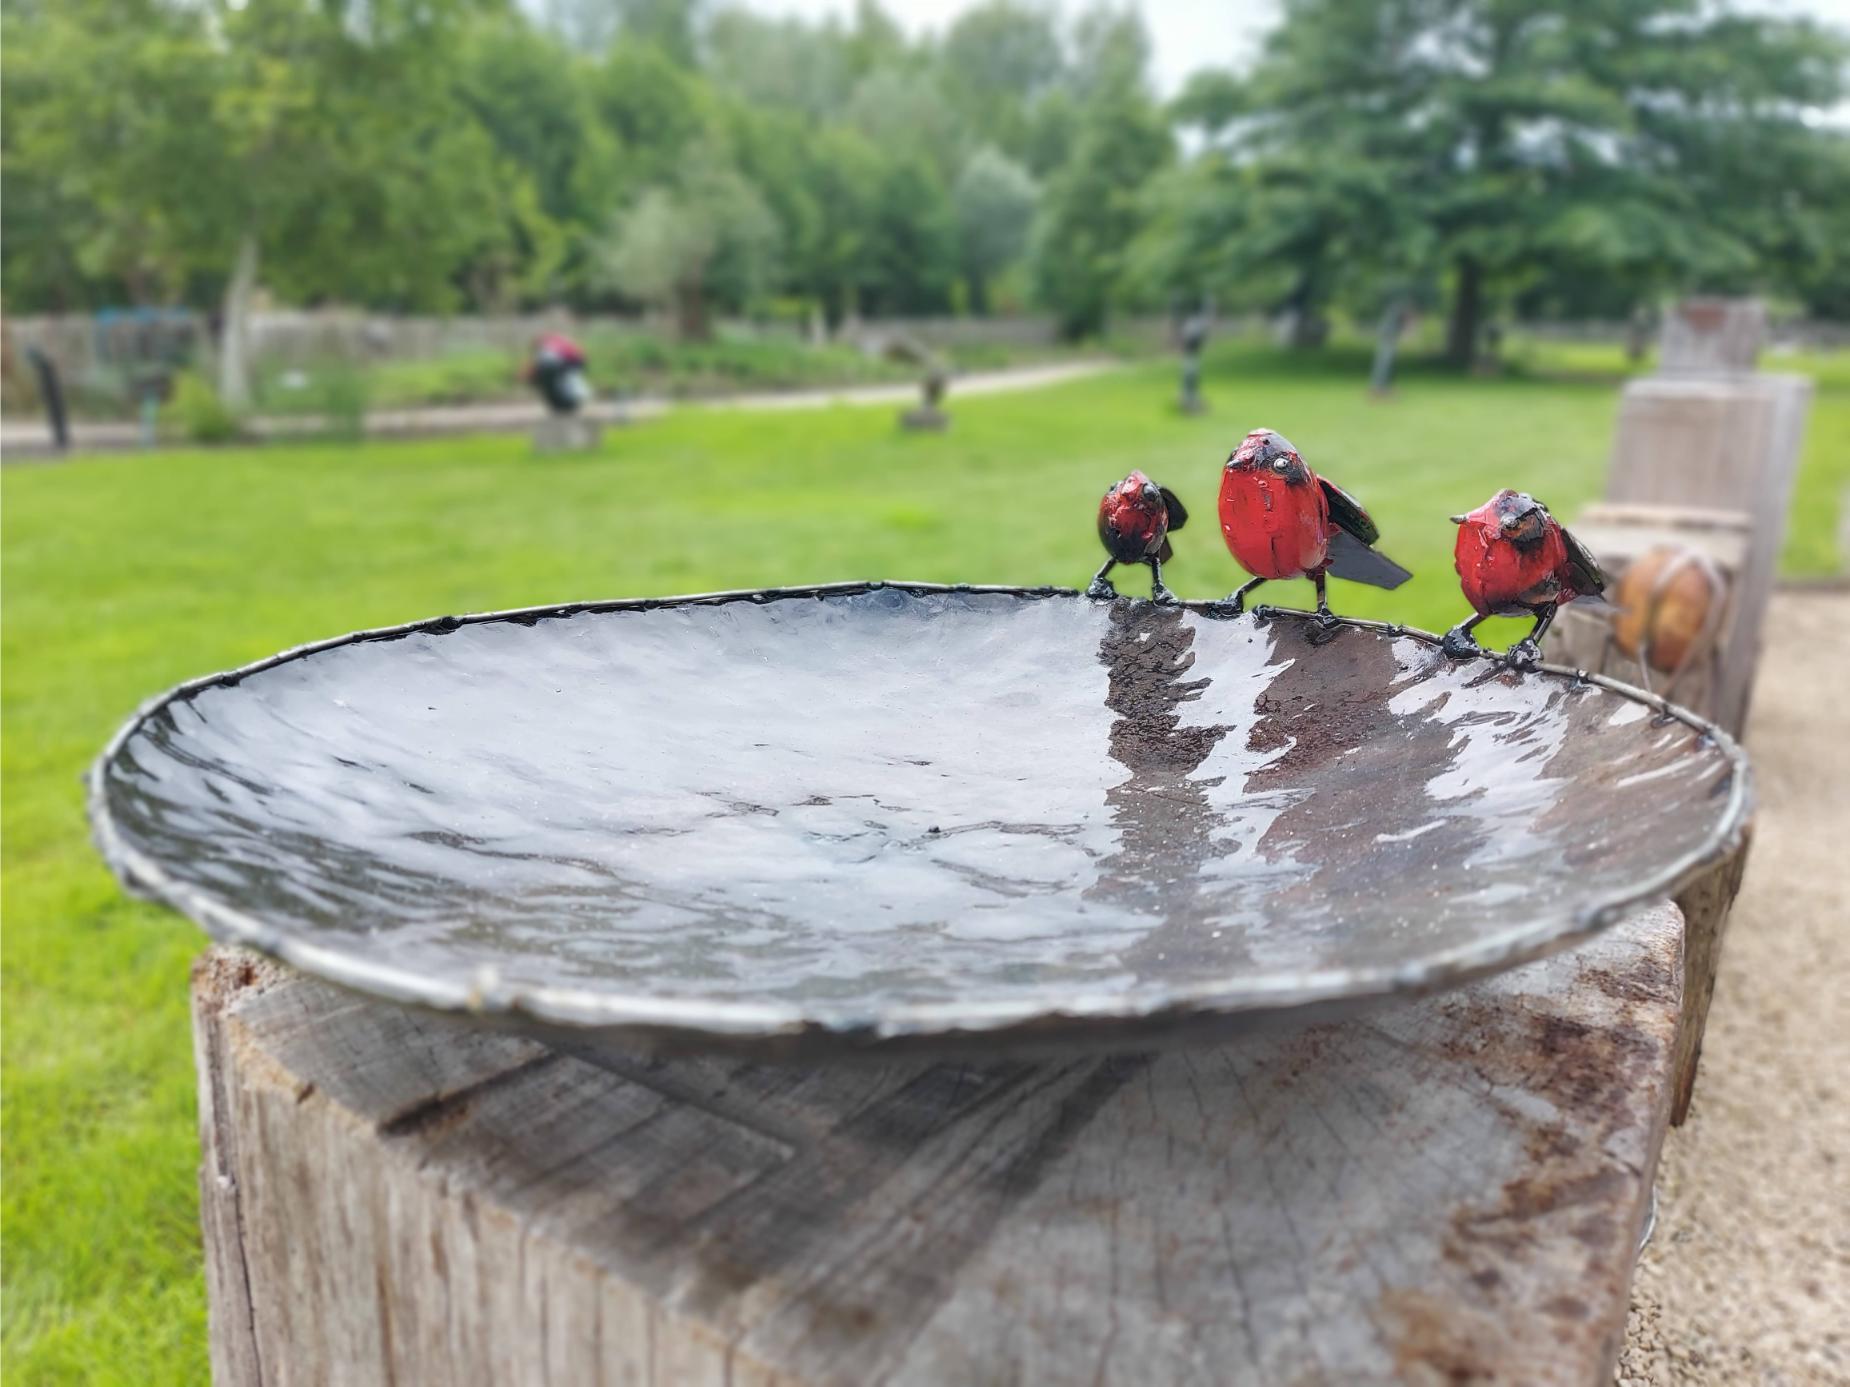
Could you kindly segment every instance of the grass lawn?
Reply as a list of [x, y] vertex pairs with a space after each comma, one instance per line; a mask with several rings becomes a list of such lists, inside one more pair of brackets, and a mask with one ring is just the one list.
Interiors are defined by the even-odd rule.
[[[1176, 489], [1196, 513], [1168, 578], [1186, 596], [1224, 595], [1237, 578], [1212, 519], [1217, 468], [1234, 437], [1256, 423], [1284, 429], [1313, 463], [1361, 495], [1383, 525], [1385, 548], [1420, 575], [1396, 595], [1333, 584], [1337, 610], [1436, 628], [1463, 613], [1450, 570], [1448, 512], [1472, 507], [1503, 483], [1532, 489], [1568, 515], [1600, 489], [1617, 394], [1609, 383], [1456, 379], [1410, 371], [1392, 403], [1370, 402], [1355, 358], [1313, 367], [1265, 351], [1229, 346], [1216, 353], [1205, 386], [1214, 414], [1187, 420], [1168, 410], [1174, 377], [1148, 365], [1038, 393], [949, 402], [956, 422], [948, 435], [900, 435], [887, 408], [768, 414], [684, 412], [607, 436], [599, 456], [534, 458], [523, 438], [178, 453], [6, 468], [4, 475], [4, 939], [4, 1369], [11, 1382], [197, 1383], [206, 1375], [185, 976], [203, 938], [186, 920], [123, 897], [92, 854], [77, 775], [141, 698], [183, 679], [333, 633], [431, 615], [562, 600], [869, 577], [1083, 585], [1099, 561], [1092, 516], [1103, 487], [1137, 465]], [[1837, 501], [1850, 483], [1850, 372], [1834, 367], [1814, 415], [1788, 567], [1798, 574], [1832, 570]], [[1308, 583], [1269, 589], [1270, 600], [1307, 604]]]

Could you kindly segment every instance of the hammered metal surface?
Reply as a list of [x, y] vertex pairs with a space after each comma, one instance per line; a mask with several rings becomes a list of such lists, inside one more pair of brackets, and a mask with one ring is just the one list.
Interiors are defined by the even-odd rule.
[[1428, 988], [1526, 959], [1673, 885], [1740, 831], [1748, 798], [1735, 748], [1612, 689], [1445, 657], [1423, 640], [1351, 624], [1328, 632], [1299, 617], [1217, 619], [1192, 609], [1054, 595], [891, 588], [517, 616], [335, 643], [153, 704], [97, 764], [91, 806], [104, 852], [126, 879], [228, 937], [278, 953], [312, 972], [397, 998], [686, 1041], [803, 1035], [815, 1044], [1021, 1029], [1060, 1043], [1108, 1044], [1165, 1015], [1250, 1015]]

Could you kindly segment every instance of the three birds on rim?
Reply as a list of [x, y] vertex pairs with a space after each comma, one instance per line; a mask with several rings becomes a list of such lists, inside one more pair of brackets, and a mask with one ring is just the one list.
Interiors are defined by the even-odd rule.
[[[1248, 594], [1265, 582], [1307, 577], [1315, 584], [1317, 618], [1327, 627], [1337, 624], [1325, 593], [1328, 575], [1393, 590], [1412, 575], [1375, 548], [1380, 530], [1354, 496], [1311, 470], [1295, 447], [1273, 430], [1256, 428], [1243, 439], [1222, 468], [1218, 507], [1222, 534], [1230, 553], [1252, 579], [1209, 608], [1214, 615], [1239, 615]], [[1471, 632], [1488, 616], [1531, 616], [1535, 626], [1504, 657], [1513, 664], [1531, 665], [1540, 659], [1540, 642], [1561, 603], [1599, 599], [1606, 581], [1593, 555], [1532, 496], [1504, 488], [1471, 513], [1450, 517], [1459, 526], [1454, 563], [1474, 614], [1448, 631], [1440, 644], [1449, 657], [1464, 658], [1484, 653]], [[1086, 591], [1093, 599], [1116, 596], [1107, 576], [1118, 563], [1145, 563], [1151, 568], [1153, 599], [1162, 604], [1179, 600], [1161, 581], [1161, 564], [1173, 556], [1169, 533], [1183, 528], [1188, 513], [1174, 493], [1135, 471], [1107, 491], [1098, 511], [1098, 534], [1109, 556]]]

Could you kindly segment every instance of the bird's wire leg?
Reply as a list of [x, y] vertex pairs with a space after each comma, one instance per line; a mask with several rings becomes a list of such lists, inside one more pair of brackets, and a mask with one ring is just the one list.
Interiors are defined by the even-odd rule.
[[1222, 616], [1237, 616], [1243, 611], [1246, 596], [1267, 580], [1255, 577], [1240, 587], [1226, 598], [1210, 606], [1213, 613]]
[[1152, 575], [1152, 600], [1157, 603], [1166, 605], [1178, 603], [1179, 598], [1162, 583], [1160, 560], [1153, 556], [1148, 560]]
[[1505, 663], [1513, 667], [1531, 669], [1541, 661], [1541, 639], [1551, 624], [1558, 609], [1558, 604], [1550, 604], [1538, 614], [1535, 624], [1528, 635], [1510, 647], [1503, 658]]
[[1476, 614], [1447, 631], [1441, 641], [1441, 649], [1446, 656], [1456, 659], [1472, 658], [1484, 653], [1471, 632], [1485, 619], [1485, 614]]
[[1319, 623], [1327, 629], [1333, 628], [1338, 624], [1338, 620], [1329, 607], [1327, 599], [1327, 576], [1322, 570], [1313, 575], [1316, 599], [1316, 610]]
[[1097, 572], [1086, 590], [1086, 597], [1099, 600], [1115, 598], [1117, 594], [1114, 587], [1108, 580], [1107, 576], [1113, 569], [1117, 562], [1115, 558], [1108, 558], [1102, 567]]

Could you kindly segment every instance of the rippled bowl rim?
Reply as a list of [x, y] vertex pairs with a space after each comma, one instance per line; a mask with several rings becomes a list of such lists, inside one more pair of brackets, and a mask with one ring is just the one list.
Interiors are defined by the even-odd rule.
[[[801, 1003], [720, 999], [678, 999], [608, 990], [507, 984], [485, 969], [467, 985], [438, 981], [413, 970], [380, 964], [353, 950], [319, 944], [270, 924], [171, 877], [160, 863], [129, 847], [112, 815], [105, 787], [106, 768], [130, 738], [168, 705], [291, 661], [343, 646], [421, 634], [448, 634], [466, 625], [505, 621], [531, 626], [541, 619], [597, 613], [857, 595], [877, 591], [1087, 600], [1077, 589], [871, 580], [660, 597], [575, 602], [435, 618], [355, 632], [294, 647], [232, 670], [188, 680], [144, 703], [113, 736], [85, 775], [87, 808], [97, 850], [128, 892], [175, 908], [222, 941], [252, 948], [318, 978], [391, 1001], [576, 1031], [630, 1032], [693, 1047], [819, 1035], [872, 1042], [1022, 1032], [1057, 1041], [1063, 1032], [1083, 1030], [1095, 1044], [1117, 1023], [1132, 1029], [1159, 1020], [1254, 1017], [1433, 991], [1542, 957], [1603, 929], [1643, 904], [1674, 895], [1741, 844], [1752, 813], [1751, 773], [1745, 753], [1728, 733], [1678, 704], [1604, 675], [1544, 663], [1535, 673], [1603, 688], [1685, 724], [1711, 741], [1732, 769], [1728, 804], [1704, 842], [1649, 877], [1604, 895], [1572, 917], [1511, 928], [1398, 967], [1310, 970], [1140, 990], [1063, 988], [1059, 1001], [1029, 995], [983, 1003], [959, 1000], [891, 1004], [851, 1022], [810, 1017]], [[1414, 627], [1339, 617], [1339, 624], [1437, 645], [1440, 637]], [[1312, 612], [1269, 606], [1267, 619], [1314, 620]], [[1212, 620], [1209, 602], [1179, 604]]]

